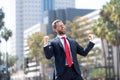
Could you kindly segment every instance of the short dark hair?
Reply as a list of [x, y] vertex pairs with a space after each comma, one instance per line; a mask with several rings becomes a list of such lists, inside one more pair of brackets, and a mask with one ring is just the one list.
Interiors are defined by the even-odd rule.
[[55, 29], [56, 27], [56, 23], [61, 22], [63, 21], [59, 19], [57, 19], [53, 21], [52, 24], [52, 28]]

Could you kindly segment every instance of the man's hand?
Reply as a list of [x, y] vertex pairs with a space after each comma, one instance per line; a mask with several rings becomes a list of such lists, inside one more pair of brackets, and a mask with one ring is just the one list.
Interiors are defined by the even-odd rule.
[[49, 40], [49, 36], [44, 36], [44, 45], [47, 45]]
[[96, 35], [92, 34], [89, 34], [88, 37], [89, 40], [92, 41], [94, 40], [94, 36]]

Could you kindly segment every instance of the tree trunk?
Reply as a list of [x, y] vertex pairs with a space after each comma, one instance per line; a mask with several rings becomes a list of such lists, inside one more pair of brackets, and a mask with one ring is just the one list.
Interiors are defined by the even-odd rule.
[[119, 47], [118, 45], [116, 49], [117, 53], [117, 77], [118, 79], [116, 80], [120, 80], [120, 52]]
[[7, 40], [6, 42], [6, 48], [5, 59], [5, 66], [8, 67], [8, 58], [7, 47]]
[[103, 52], [104, 57], [105, 69], [105, 73], [106, 73], [105, 77], [107, 80], [107, 67], [106, 60], [106, 56], [104, 44], [104, 40], [102, 39], [101, 38]]

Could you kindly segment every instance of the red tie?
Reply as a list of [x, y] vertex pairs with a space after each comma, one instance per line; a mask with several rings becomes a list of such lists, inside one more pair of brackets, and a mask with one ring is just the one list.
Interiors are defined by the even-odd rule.
[[64, 39], [64, 43], [66, 55], [67, 63], [70, 68], [72, 65], [72, 60], [70, 54], [70, 50], [65, 37], [61, 37]]

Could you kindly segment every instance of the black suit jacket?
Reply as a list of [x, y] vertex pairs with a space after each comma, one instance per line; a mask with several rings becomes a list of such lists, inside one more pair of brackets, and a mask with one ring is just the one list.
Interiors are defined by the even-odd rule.
[[[47, 59], [51, 59], [51, 57], [54, 57], [55, 61], [56, 71], [56, 75], [58, 76], [63, 74], [65, 68], [65, 64], [66, 60], [65, 53], [63, 46], [59, 38], [57, 37], [49, 41], [48, 45], [44, 47], [44, 49], [45, 55]], [[94, 44], [95, 43], [89, 42], [88, 43], [85, 48], [81, 47], [75, 40], [67, 37], [67, 39], [69, 42], [72, 56], [73, 62], [75, 69], [78, 74], [81, 74], [79, 67], [79, 65], [77, 59], [77, 54], [79, 54], [83, 56], [86, 56], [91, 49], [93, 48]]]

